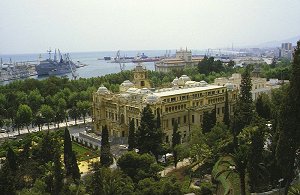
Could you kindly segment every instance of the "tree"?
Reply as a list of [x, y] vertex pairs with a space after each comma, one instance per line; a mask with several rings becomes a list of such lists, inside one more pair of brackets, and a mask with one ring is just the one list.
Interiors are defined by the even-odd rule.
[[50, 123], [53, 119], [55, 115], [53, 110], [49, 105], [45, 105], [45, 104], [41, 106], [40, 111], [40, 112], [42, 116], [45, 120], [47, 123], [48, 129], [49, 131], [49, 127]]
[[294, 177], [296, 168], [295, 165], [296, 154], [299, 150], [300, 144], [300, 76], [300, 41], [298, 41], [294, 54], [293, 62], [291, 67], [292, 73], [290, 77], [290, 85], [288, 89], [288, 93], [285, 98], [285, 100], [280, 109], [280, 115], [278, 127], [279, 131], [279, 138], [276, 152], [276, 156], [277, 160], [283, 171], [283, 175], [285, 186], [285, 194], [287, 194], [290, 185]]
[[7, 154], [6, 159], [7, 157], [7, 162], [10, 169], [11, 170], [14, 172], [17, 170], [17, 158], [15, 153], [11, 147], [8, 147]]
[[91, 178], [91, 180], [87, 185], [91, 194], [100, 195], [112, 195], [116, 194], [121, 195], [134, 194], [134, 185], [131, 179], [119, 170], [112, 170], [108, 168], [102, 167], [97, 164], [95, 165], [94, 166], [94, 172]]
[[233, 135], [234, 140], [234, 145], [236, 148], [237, 144], [237, 138], [238, 134], [242, 131], [242, 129], [251, 123], [253, 116], [253, 111], [252, 98], [251, 89], [252, 87], [250, 75], [250, 66], [247, 66], [243, 73], [242, 74], [242, 78], [240, 88], [240, 92], [233, 118], [231, 126], [231, 128]]
[[181, 139], [180, 132], [178, 132], [178, 126], [177, 121], [175, 121], [173, 127], [172, 142], [172, 147], [174, 158], [174, 164], [175, 168], [177, 167], [178, 159], [177, 150], [176, 152], [176, 147], [179, 143], [180, 144]]
[[32, 110], [33, 114], [36, 114], [38, 110], [42, 104], [44, 100], [44, 99], [41, 95], [38, 89], [36, 89], [32, 91], [31, 90], [28, 96], [28, 104]]
[[230, 120], [229, 107], [228, 96], [228, 92], [226, 89], [225, 97], [225, 101], [224, 112], [223, 123], [229, 127], [230, 125]]
[[110, 152], [110, 147], [109, 138], [108, 129], [106, 125], [102, 127], [101, 145], [100, 158], [100, 163], [101, 165], [106, 167], [110, 166], [113, 162], [112, 155]]
[[62, 165], [60, 161], [60, 157], [59, 153], [55, 153], [54, 158], [54, 172], [53, 177], [54, 175], [53, 182], [53, 193], [55, 194], [59, 194], [62, 189], [63, 185], [63, 177], [64, 179], [63, 174]]
[[133, 151], [130, 151], [124, 154], [118, 159], [117, 164], [124, 173], [128, 176], [136, 183], [141, 180], [145, 178], [150, 177], [156, 179], [158, 179], [158, 172], [161, 168], [156, 162], [154, 157], [149, 154], [145, 153], [146, 154], [139, 154]]
[[32, 112], [31, 108], [27, 105], [21, 104], [18, 109], [16, 117], [16, 121], [17, 120], [19, 125], [22, 126], [26, 126], [29, 133], [31, 132], [29, 131], [28, 127], [32, 121]]
[[249, 175], [249, 180], [250, 188], [252, 192], [258, 192], [263, 191], [266, 186], [268, 186], [267, 183], [266, 178], [268, 174], [267, 174], [264, 166], [263, 165], [263, 155], [265, 139], [264, 140], [266, 130], [266, 126], [263, 120], [257, 126], [251, 127], [249, 127], [250, 132], [250, 136], [249, 141], [250, 141], [248, 157], [248, 168], [247, 168]]
[[202, 129], [203, 133], [205, 133], [210, 132], [213, 127], [215, 126], [216, 122], [216, 105], [215, 108], [210, 112], [204, 112], [203, 117]]
[[158, 161], [158, 155], [160, 151], [162, 142], [162, 136], [163, 136], [162, 132], [160, 128], [157, 128], [157, 124], [155, 121], [154, 116], [151, 109], [149, 105], [147, 105], [143, 110], [141, 115], [141, 122], [137, 132], [138, 142], [138, 147], [140, 152], [143, 153], [153, 153]]
[[85, 123], [85, 118], [89, 111], [91, 106], [90, 102], [86, 101], [81, 101], [77, 102], [77, 107], [79, 111], [79, 112], [83, 117], [84, 121], [84, 125]]
[[0, 188], [1, 194], [11, 195], [15, 195], [16, 193], [15, 194], [16, 187], [15, 189], [16, 179], [12, 171], [9, 167], [8, 163], [4, 163], [0, 170]]
[[94, 172], [91, 179], [91, 184], [90, 191], [92, 195], [98, 195], [103, 194], [103, 176], [102, 171], [99, 165], [97, 164], [96, 163], [93, 167]]
[[261, 94], [257, 99], [255, 103], [256, 111], [259, 116], [266, 119], [270, 119], [271, 115], [271, 103], [268, 95], [266, 94]]
[[129, 128], [128, 143], [128, 150], [133, 150], [136, 146], [136, 137], [135, 128], [134, 119], [132, 119], [129, 124]]
[[49, 162], [49, 161], [53, 161], [54, 156], [57, 151], [59, 147], [59, 145], [58, 141], [51, 136], [49, 131], [47, 131], [43, 136], [43, 137], [41, 141], [38, 146], [38, 149], [36, 158], [37, 158], [36, 160], [40, 161], [40, 162], [45, 164]]
[[71, 173], [72, 168], [71, 164], [72, 158], [72, 142], [71, 140], [69, 131], [67, 127], [66, 126], [64, 133], [64, 162], [66, 170], [66, 174], [68, 177]]
[[80, 173], [77, 162], [77, 160], [75, 152], [73, 150], [71, 158], [71, 174], [73, 179], [77, 184], [79, 181], [81, 176]]
[[75, 106], [73, 106], [68, 112], [69, 116], [73, 119], [75, 120], [75, 124], [77, 124], [77, 120], [80, 116], [80, 114], [78, 108]]

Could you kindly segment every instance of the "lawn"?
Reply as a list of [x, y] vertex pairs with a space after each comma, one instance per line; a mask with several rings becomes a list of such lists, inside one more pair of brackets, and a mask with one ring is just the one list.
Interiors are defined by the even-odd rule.
[[78, 161], [83, 161], [93, 158], [98, 157], [101, 155], [98, 152], [88, 148], [80, 145], [76, 143], [72, 142], [72, 147], [74, 152], [75, 151], [77, 158]]

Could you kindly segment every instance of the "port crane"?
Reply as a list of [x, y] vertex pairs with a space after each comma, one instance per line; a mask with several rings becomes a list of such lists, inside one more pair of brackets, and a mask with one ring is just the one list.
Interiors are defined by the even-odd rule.
[[79, 75], [76, 71], [76, 68], [74, 64], [71, 64], [71, 60], [69, 54], [66, 55], [66, 57], [70, 68], [72, 75], [72, 77], [75, 81]]

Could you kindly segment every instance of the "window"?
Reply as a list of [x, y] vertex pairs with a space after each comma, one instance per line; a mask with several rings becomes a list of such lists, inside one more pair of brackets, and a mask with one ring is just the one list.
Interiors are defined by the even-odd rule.
[[178, 122], [177, 120], [179, 126], [180, 124], [180, 117], [178, 117]]
[[165, 142], [168, 143], [169, 141], [169, 136], [166, 136]]
[[184, 123], [186, 123], [186, 115], [184, 115]]
[[122, 137], [125, 137], [125, 131], [122, 131]]
[[196, 122], [194, 120], [194, 115], [192, 115], [192, 123]]
[[172, 126], [173, 126], [175, 122], [175, 118], [172, 118]]
[[220, 112], [220, 108], [217, 108], [217, 113], [219, 116]]
[[141, 85], [142, 87], [145, 86], [145, 82], [143, 81], [141, 81]]

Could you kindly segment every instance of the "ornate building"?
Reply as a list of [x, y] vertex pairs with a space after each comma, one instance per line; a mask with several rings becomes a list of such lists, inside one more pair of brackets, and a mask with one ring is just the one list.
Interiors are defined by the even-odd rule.
[[124, 137], [128, 136], [128, 126], [130, 121], [134, 119], [137, 128], [140, 124], [142, 109], [149, 104], [155, 116], [160, 113], [163, 132], [165, 133], [165, 142], [171, 142], [173, 124], [177, 120], [183, 141], [188, 136], [193, 126], [199, 127], [203, 119], [203, 112], [210, 111], [216, 107], [217, 120], [222, 121], [224, 113], [225, 93], [227, 88], [229, 92], [229, 100], [230, 110], [232, 114], [235, 99], [237, 98], [237, 91], [234, 86], [229, 84], [224, 86], [210, 85], [203, 81], [199, 82], [191, 81], [188, 76], [183, 75], [179, 78], [175, 78], [172, 83], [173, 88], [151, 89], [147, 76], [147, 70], [140, 65], [137, 65], [134, 70], [134, 82], [124, 81], [120, 86], [120, 93], [113, 94], [105, 87], [101, 86], [96, 93], [93, 94], [93, 113], [95, 129], [101, 131], [102, 126], [107, 125], [110, 132], [110, 136], [117, 137]]
[[159, 61], [155, 63], [155, 70], [159, 72], [168, 72], [172, 70], [181, 70], [185, 68], [186, 67], [191, 67], [199, 65], [197, 64], [204, 58], [200, 57], [196, 58], [197, 57], [192, 57], [192, 53], [191, 50], [185, 50], [181, 49], [178, 51], [176, 51], [176, 55], [175, 58], [166, 58]]

